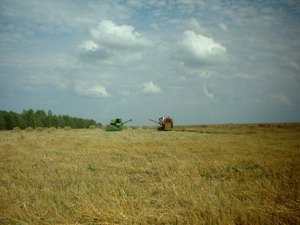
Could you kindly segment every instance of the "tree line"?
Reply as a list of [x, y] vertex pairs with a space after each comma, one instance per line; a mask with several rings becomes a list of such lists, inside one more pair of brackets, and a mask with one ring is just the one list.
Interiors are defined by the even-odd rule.
[[24, 129], [27, 127], [37, 128], [35, 127], [54, 127], [58, 128], [59, 127], [64, 128], [66, 125], [74, 129], [87, 128], [93, 125], [102, 125], [95, 123], [97, 122], [91, 119], [86, 119], [74, 117], [67, 115], [54, 115], [50, 109], [47, 113], [42, 109], [34, 111], [33, 109], [23, 110], [22, 114], [10, 111], [9, 112], [0, 110], [0, 130], [11, 130], [15, 127], [20, 127], [18, 128]]

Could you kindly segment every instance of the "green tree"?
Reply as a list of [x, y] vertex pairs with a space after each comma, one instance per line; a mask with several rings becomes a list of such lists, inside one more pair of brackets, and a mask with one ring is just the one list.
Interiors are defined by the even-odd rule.
[[24, 119], [26, 122], [26, 126], [29, 127], [35, 128], [36, 127], [35, 118], [35, 114], [33, 110], [34, 109], [30, 109], [28, 110], [23, 110], [22, 115]]
[[11, 111], [7, 114], [9, 114], [11, 129], [13, 129], [14, 127], [18, 127], [20, 126], [19, 119], [19, 118], [18, 114], [12, 111]]
[[50, 110], [48, 110], [48, 115], [47, 113], [48, 117], [52, 117], [53, 115], [52, 111]]
[[6, 130], [12, 130], [14, 126], [13, 123], [13, 121], [11, 117], [10, 113], [6, 113], [5, 115], [4, 113], [4, 116], [6, 124]]
[[18, 118], [19, 127], [22, 129], [25, 129], [27, 126], [26, 122], [22, 115], [21, 114], [17, 114]]
[[7, 112], [6, 111], [2, 111], [1, 109], [0, 114], [0, 130], [6, 130], [7, 128], [6, 119], [5, 115], [6, 117]]
[[49, 126], [53, 127], [57, 127], [58, 125], [58, 117], [55, 115], [50, 116], [48, 118], [49, 122]]
[[62, 116], [60, 114], [57, 119], [57, 126], [62, 128], [66, 126], [66, 124]]
[[43, 110], [38, 110], [35, 112], [36, 122], [36, 126], [41, 127], [48, 127], [48, 119], [45, 111]]
[[[47, 114], [43, 109], [38, 110], [37, 109], [35, 113], [33, 109], [29, 109], [24, 111], [20, 114], [11, 111], [7, 112], [3, 110], [0, 111], [0, 130], [5, 130], [12, 129], [15, 127], [19, 127], [23, 129], [30, 126], [34, 128], [39, 127], [63, 127], [68, 126], [79, 129], [82, 128], [87, 128], [92, 125], [96, 125], [96, 121], [89, 119], [85, 119], [76, 117], [72, 117], [68, 115], [54, 115], [50, 109]], [[99, 126], [102, 126], [101, 122]]]

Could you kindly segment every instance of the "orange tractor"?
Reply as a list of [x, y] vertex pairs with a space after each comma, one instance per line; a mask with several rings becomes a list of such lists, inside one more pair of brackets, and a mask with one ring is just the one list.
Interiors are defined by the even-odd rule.
[[171, 131], [173, 128], [173, 118], [172, 118], [169, 116], [165, 117], [167, 118], [160, 117], [162, 118], [159, 118], [159, 121], [157, 121], [150, 119], [149, 120], [156, 123], [160, 125], [157, 129], [157, 130], [162, 131]]

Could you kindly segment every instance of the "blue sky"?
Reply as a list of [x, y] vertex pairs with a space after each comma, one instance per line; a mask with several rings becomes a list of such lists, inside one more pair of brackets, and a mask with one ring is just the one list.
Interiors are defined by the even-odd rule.
[[93, 119], [106, 125], [113, 117], [132, 118], [135, 125], [150, 125], [148, 118], [156, 119], [162, 116], [172, 116], [176, 124], [254, 123], [263, 122], [300, 122], [300, 2], [291, 0], [242, 1], [158, 0], [101, 0], [97, 1], [55, 0], [48, 1], [32, 0], [0, 0], [0, 109], [21, 112], [26, 108], [50, 110], [54, 113]]

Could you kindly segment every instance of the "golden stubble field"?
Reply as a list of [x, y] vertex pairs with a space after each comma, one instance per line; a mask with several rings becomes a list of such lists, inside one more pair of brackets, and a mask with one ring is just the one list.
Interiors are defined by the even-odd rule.
[[34, 224], [229, 224], [300, 224], [300, 124], [274, 124], [272, 125], [224, 125], [177, 127], [171, 132], [159, 132], [153, 128], [127, 129], [120, 132], [106, 132], [100, 129], [90, 130], [57, 130], [24, 132], [26, 131], [0, 131], [0, 224], [13, 224], [17, 225]]

